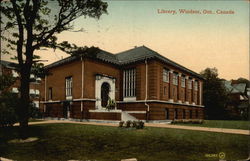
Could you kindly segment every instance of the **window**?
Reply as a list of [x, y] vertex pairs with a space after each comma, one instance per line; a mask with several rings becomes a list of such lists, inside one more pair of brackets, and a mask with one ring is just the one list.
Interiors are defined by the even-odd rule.
[[192, 89], [192, 80], [190, 78], [188, 81], [188, 89]]
[[136, 71], [133, 67], [133, 69], [124, 70], [123, 85], [124, 98], [125, 97], [135, 97], [136, 95]]
[[41, 78], [37, 77], [36, 80], [36, 82], [41, 82]]
[[12, 93], [19, 93], [18, 88], [14, 87], [13, 89], [12, 87]]
[[19, 76], [17, 72], [14, 70], [12, 70], [12, 76], [15, 78]]
[[50, 87], [48, 93], [48, 99], [51, 100], [52, 100], [53, 93], [52, 92], [52, 87]]
[[175, 109], [174, 114], [174, 119], [178, 119], [178, 109]]
[[37, 88], [35, 91], [36, 96], [39, 97], [40, 93], [40, 92]]
[[197, 91], [198, 91], [198, 82], [196, 80], [194, 83], [194, 90]]
[[34, 89], [30, 89], [29, 94], [31, 95], [35, 95], [36, 94]]
[[66, 91], [66, 97], [71, 96], [72, 96], [72, 77], [67, 77], [66, 79], [65, 77], [66, 83], [66, 89], [65, 87]]
[[198, 118], [198, 110], [196, 110], [196, 118]]
[[178, 85], [178, 74], [177, 73], [173, 73], [173, 83], [174, 85]]
[[187, 118], [186, 117], [186, 112], [184, 108], [183, 110], [183, 119]]
[[192, 110], [190, 110], [190, 119], [192, 119]]
[[35, 75], [34, 74], [30, 74], [30, 79], [35, 79]]
[[164, 95], [167, 95], [167, 88], [168, 87], [164, 86]]
[[163, 70], [163, 81], [165, 82], [169, 82], [169, 69], [168, 71], [165, 67]]
[[184, 76], [182, 76], [181, 79], [181, 87], [182, 87], [186, 88], [185, 87], [186, 80]]
[[39, 108], [39, 101], [34, 101], [33, 103], [34, 107]]
[[167, 109], [165, 109], [165, 117], [167, 121], [169, 118], [169, 110]]

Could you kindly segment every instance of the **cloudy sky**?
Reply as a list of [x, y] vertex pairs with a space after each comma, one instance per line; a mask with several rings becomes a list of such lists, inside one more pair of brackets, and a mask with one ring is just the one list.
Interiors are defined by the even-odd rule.
[[[58, 35], [59, 41], [67, 40], [80, 46], [96, 46], [112, 53], [116, 53], [139, 46], [144, 45], [156, 51], [166, 57], [198, 73], [208, 67], [216, 67], [219, 72], [219, 77], [227, 79], [236, 79], [239, 77], [244, 77], [249, 79], [249, 1], [245, 0], [239, 1], [166, 1], [163, 0], [159, 1], [114, 1], [108, 1], [108, 15], [102, 15], [99, 20], [87, 18], [80, 18], [74, 22], [76, 29], [84, 28], [85, 32], [64, 32]], [[49, 60], [49, 63], [58, 60], [67, 56], [67, 55], [57, 50], [55, 52], [51, 50], [36, 52], [43, 55], [43, 59]], [[192, 14], [184, 13], [179, 13], [182, 9], [196, 11]], [[163, 10], [169, 13], [162, 13]], [[221, 14], [222, 10], [225, 13]]]

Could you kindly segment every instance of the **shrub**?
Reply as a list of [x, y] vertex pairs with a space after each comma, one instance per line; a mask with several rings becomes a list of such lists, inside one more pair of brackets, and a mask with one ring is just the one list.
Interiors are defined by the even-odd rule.
[[137, 121], [133, 121], [132, 123], [132, 127], [135, 128], [136, 128], [137, 124]]
[[143, 129], [144, 127], [144, 122], [142, 121], [138, 121], [137, 124], [136, 128], [139, 129]]
[[124, 121], [120, 121], [119, 123], [119, 127], [123, 127], [124, 123]]
[[106, 108], [108, 111], [114, 109], [115, 109], [116, 105], [116, 101], [113, 99], [109, 98], [108, 103], [106, 107]]
[[0, 95], [0, 127], [11, 126], [18, 121], [17, 110], [18, 102], [19, 102], [17, 97], [16, 94], [15, 94], [8, 92], [3, 93], [5, 94]]
[[128, 120], [127, 122], [126, 120], [126, 128], [127, 128], [131, 127], [132, 121]]
[[119, 123], [119, 127], [132, 128], [130, 127], [138, 129], [143, 129], [144, 127], [144, 122], [142, 121], [134, 121], [128, 120], [127, 122], [126, 120], [126, 124], [124, 121], [120, 121]]

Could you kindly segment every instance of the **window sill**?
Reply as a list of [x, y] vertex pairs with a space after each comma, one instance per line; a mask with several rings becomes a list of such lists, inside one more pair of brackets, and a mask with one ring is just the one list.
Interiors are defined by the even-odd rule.
[[72, 100], [74, 98], [71, 96], [66, 96], [66, 100]]
[[124, 96], [123, 101], [136, 101], [136, 97], [125, 97]]

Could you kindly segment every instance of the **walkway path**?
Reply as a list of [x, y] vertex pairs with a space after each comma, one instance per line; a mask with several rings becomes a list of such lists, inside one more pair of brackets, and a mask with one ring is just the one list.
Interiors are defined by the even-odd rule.
[[[199, 131], [216, 132], [222, 133], [237, 134], [246, 135], [250, 135], [250, 131], [248, 130], [235, 129], [217, 128], [202, 127], [188, 126], [177, 125], [158, 123], [145, 123], [145, 126], [150, 127], [170, 128], [177, 129], [194, 130]], [[59, 123], [68, 123], [81, 124], [92, 125], [109, 126], [117, 127], [119, 125], [116, 123], [110, 123], [84, 122], [80, 122], [64, 120], [43, 120], [45, 121], [37, 122], [29, 122], [29, 125], [42, 124]], [[18, 124], [15, 124], [15, 126], [18, 126]]]

